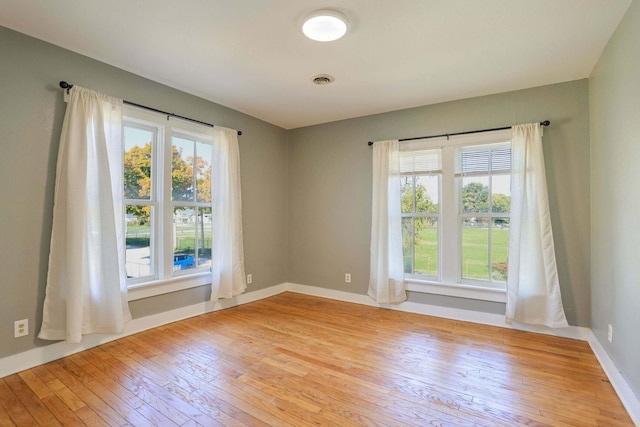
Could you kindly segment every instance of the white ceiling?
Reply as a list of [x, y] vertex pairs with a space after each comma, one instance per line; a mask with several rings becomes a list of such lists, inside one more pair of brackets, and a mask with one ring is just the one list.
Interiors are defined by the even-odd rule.
[[[388, 111], [578, 79], [587, 77], [632, 0], [181, 0], [0, 0], [0, 25], [5, 26], [234, 109], [288, 129]], [[350, 32], [338, 42], [321, 43], [306, 39], [299, 28], [304, 17], [313, 11], [328, 8], [340, 11], [350, 19]], [[322, 73], [335, 75], [335, 82], [327, 86], [312, 85], [310, 76]]]

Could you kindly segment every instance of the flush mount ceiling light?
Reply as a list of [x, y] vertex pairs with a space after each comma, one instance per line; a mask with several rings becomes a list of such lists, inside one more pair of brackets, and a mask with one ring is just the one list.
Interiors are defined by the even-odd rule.
[[307, 17], [302, 27], [302, 30], [305, 35], [312, 40], [324, 42], [333, 41], [339, 39], [344, 36], [348, 28], [346, 17], [337, 11], [329, 10], [318, 10]]

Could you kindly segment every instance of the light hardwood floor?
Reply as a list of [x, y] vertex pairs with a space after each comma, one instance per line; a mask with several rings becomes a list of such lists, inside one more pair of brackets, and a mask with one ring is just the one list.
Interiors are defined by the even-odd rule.
[[284, 293], [261, 301], [188, 319], [130, 336], [0, 380], [0, 425], [20, 425], [299, 426], [323, 425], [350, 426], [496, 425], [505, 426], [628, 426], [632, 423], [586, 342], [393, 311], [290, 293]]

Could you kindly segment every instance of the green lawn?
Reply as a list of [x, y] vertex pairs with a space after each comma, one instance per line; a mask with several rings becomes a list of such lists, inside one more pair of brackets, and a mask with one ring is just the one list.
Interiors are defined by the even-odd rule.
[[[488, 243], [489, 229], [478, 227], [464, 227], [462, 238], [462, 263], [463, 277], [467, 278], [485, 280], [489, 280]], [[422, 275], [437, 275], [437, 227], [427, 227], [416, 236], [415, 273]], [[494, 280], [505, 281], [504, 274], [499, 270], [506, 268], [509, 229], [492, 228], [492, 243], [493, 249], [492, 260]], [[411, 253], [405, 253], [405, 272], [411, 261]]]

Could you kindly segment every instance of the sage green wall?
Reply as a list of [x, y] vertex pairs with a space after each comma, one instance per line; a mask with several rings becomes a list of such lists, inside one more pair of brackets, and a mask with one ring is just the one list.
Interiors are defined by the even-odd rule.
[[[140, 103], [244, 131], [240, 141], [242, 172], [246, 269], [255, 276], [251, 291], [287, 281], [365, 294], [368, 280], [371, 188], [371, 152], [366, 141], [484, 128], [549, 119], [553, 125], [545, 131], [544, 144], [559, 272], [566, 311], [571, 325], [590, 325], [589, 151], [588, 87], [586, 80], [387, 113], [287, 131], [251, 117], [60, 48], [0, 27], [0, 128], [2, 132], [0, 163], [0, 271], [0, 357], [48, 344], [33, 337], [40, 324], [47, 269], [58, 140], [65, 108], [58, 82], [62, 79]], [[208, 300], [208, 286], [131, 302], [133, 317], [141, 317]], [[502, 314], [503, 304], [411, 293], [411, 301]], [[29, 318], [31, 336], [14, 340], [12, 332], [13, 319]], [[352, 272], [353, 284], [343, 284], [344, 272]]]
[[[640, 84], [640, 3], [636, 0], [631, 5], [596, 65], [590, 79], [591, 135], [591, 159], [592, 235], [591, 258], [592, 327], [595, 334], [640, 400], [640, 334], [638, 330], [640, 323], [640, 224], [637, 215], [640, 210], [640, 192], [637, 187], [640, 182]], [[607, 328], [610, 323], [613, 327], [613, 343], [607, 341]]]
[[[554, 238], [564, 307], [570, 324], [584, 326], [590, 325], [590, 261], [589, 130], [588, 83], [586, 79], [566, 83], [409, 109], [303, 128], [290, 131], [288, 280], [292, 282], [365, 294], [368, 286], [371, 194], [371, 151], [366, 141], [418, 136], [505, 126], [549, 119], [552, 125], [544, 130], [543, 140]], [[410, 293], [410, 301], [495, 313], [504, 313], [504, 304], [423, 294]], [[344, 284], [345, 272], [352, 273], [352, 284]]]
[[[0, 202], [0, 351], [0, 358], [49, 343], [34, 337], [40, 326], [45, 287], [52, 219], [53, 196], [58, 143], [65, 107], [62, 90], [57, 85], [61, 79], [132, 101], [244, 131], [240, 141], [241, 173], [244, 214], [243, 218], [246, 271], [253, 274], [254, 282], [248, 289], [254, 290], [286, 282], [287, 134], [285, 130], [224, 107], [4, 28], [0, 27]], [[130, 307], [135, 318], [208, 300], [209, 286], [131, 302]], [[13, 320], [29, 318], [30, 336], [13, 339]]]

